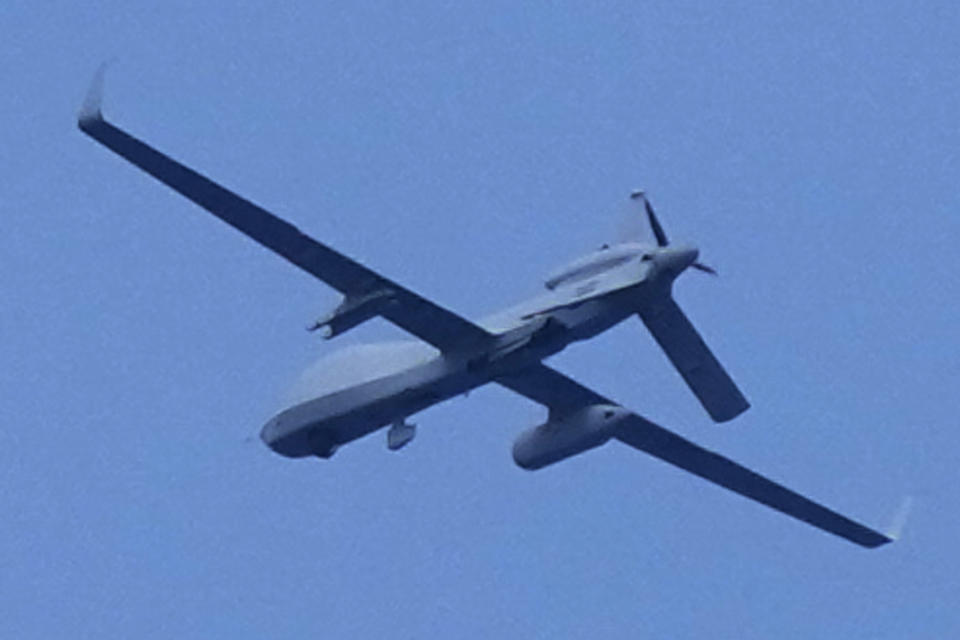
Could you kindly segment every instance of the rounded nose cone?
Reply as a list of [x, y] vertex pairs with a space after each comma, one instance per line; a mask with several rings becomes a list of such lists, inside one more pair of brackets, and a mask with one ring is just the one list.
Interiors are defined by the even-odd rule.
[[278, 417], [274, 417], [263, 426], [260, 433], [260, 438], [268, 447], [273, 448], [273, 445], [279, 436]]

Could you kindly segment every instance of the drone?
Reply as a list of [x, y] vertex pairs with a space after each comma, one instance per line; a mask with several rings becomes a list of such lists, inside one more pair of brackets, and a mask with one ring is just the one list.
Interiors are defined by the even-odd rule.
[[335, 338], [376, 317], [383, 318], [415, 337], [417, 341], [349, 347], [339, 355], [343, 368], [328, 367], [328, 384], [305, 389], [305, 396], [267, 421], [259, 436], [272, 451], [289, 458], [331, 458], [341, 446], [385, 428], [387, 449], [397, 451], [413, 441], [417, 429], [408, 418], [431, 406], [493, 382], [547, 408], [547, 421], [518, 435], [512, 450], [514, 462], [525, 470], [538, 470], [616, 440], [792, 517], [865, 547], [876, 548], [894, 539], [807, 498], [719, 454], [702, 447], [622, 406], [546, 364], [545, 360], [576, 342], [588, 340], [624, 321], [639, 317], [713, 422], [727, 422], [751, 406], [672, 296], [674, 281], [689, 269], [716, 275], [716, 270], [700, 261], [697, 247], [671, 243], [645, 193], [637, 190], [629, 197], [639, 216], [645, 217], [656, 242], [625, 241], [601, 247], [547, 276], [541, 294], [481, 320], [471, 321], [420, 295], [301, 232], [297, 227], [180, 163], [106, 120], [102, 114], [103, 68], [97, 73], [77, 120], [82, 132], [247, 236], [343, 294], [342, 302], [310, 327], [326, 339]]

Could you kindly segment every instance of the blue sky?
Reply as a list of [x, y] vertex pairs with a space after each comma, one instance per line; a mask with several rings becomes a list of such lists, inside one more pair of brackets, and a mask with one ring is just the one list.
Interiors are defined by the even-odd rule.
[[[113, 2], [83, 5], [11, 1], [0, 6], [2, 149], [0, 276], [5, 303], [0, 314], [0, 635], [7, 637], [606, 637], [869, 638], [946, 637], [960, 630], [960, 581], [957, 416], [960, 127], [960, 10], [951, 2], [674, 3], [372, 3], [284, 5]], [[329, 344], [302, 329], [338, 299], [334, 293], [108, 153], [75, 130], [74, 116], [93, 71], [110, 59], [105, 111], [112, 120], [390, 277], [472, 318], [536, 292], [549, 269], [614, 237], [630, 189], [646, 187], [672, 239], [695, 242], [722, 278], [687, 274], [675, 295], [752, 402], [754, 408], [730, 425], [713, 425], [638, 321], [555, 357], [556, 367], [652, 419], [858, 519], [884, 528], [906, 494], [916, 502], [902, 541], [867, 552], [740, 498], [616, 443], [532, 475], [515, 467], [508, 453], [515, 434], [543, 420], [543, 409], [495, 387], [419, 414], [420, 436], [398, 455], [387, 452], [380, 433], [341, 450], [330, 462], [283, 460], [253, 437], [301, 370], [339, 344], [398, 338], [399, 331], [377, 321]]]

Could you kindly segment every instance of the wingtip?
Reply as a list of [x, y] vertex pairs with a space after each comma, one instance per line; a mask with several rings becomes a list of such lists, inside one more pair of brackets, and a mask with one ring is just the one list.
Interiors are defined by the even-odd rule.
[[875, 538], [868, 544], [862, 545], [871, 548], [875, 548], [896, 542], [900, 539], [912, 508], [913, 502], [913, 496], [906, 496], [895, 514], [891, 525], [881, 532], [875, 532]]
[[87, 124], [102, 120], [102, 104], [105, 72], [108, 63], [102, 63], [94, 75], [91, 83], [78, 115], [78, 125], [82, 128]]
[[902, 502], [890, 526], [885, 532], [890, 541], [895, 541], [900, 539], [907, 522], [911, 510], [913, 505], [913, 496], [907, 496]]

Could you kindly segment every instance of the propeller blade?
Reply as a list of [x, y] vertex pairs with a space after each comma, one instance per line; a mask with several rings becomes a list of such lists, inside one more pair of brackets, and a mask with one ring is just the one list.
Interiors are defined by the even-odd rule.
[[669, 242], [665, 233], [651, 205], [646, 197], [645, 192], [641, 190], [637, 190], [630, 194], [631, 199], [636, 200], [642, 200], [648, 220], [650, 226], [656, 239], [658, 246], [663, 247], [667, 246]]
[[718, 276], [718, 272], [713, 268], [705, 264], [699, 262], [695, 262], [690, 266], [696, 269], [714, 276]]
[[644, 203], [649, 222], [657, 241], [658, 246], [663, 247], [667, 246], [669, 242], [665, 233], [657, 218], [651, 205], [648, 200], [644, 197]]

